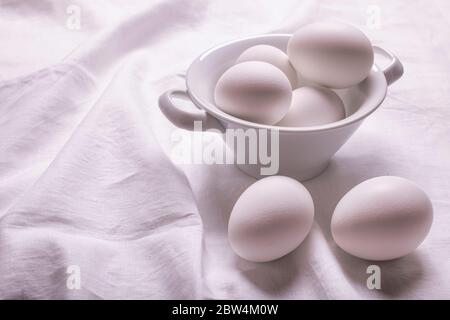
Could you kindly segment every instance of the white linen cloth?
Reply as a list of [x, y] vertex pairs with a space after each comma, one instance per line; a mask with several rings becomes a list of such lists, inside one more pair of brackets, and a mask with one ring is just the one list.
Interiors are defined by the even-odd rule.
[[[0, 2], [0, 299], [192, 299], [212, 298], [241, 299], [407, 299], [450, 298], [450, 108], [450, 44], [448, 37], [450, 6], [447, 1], [243, 1], [147, 1], [83, 0], [71, 1], [45, 0], [39, 1], [14, 0]], [[178, 165], [170, 160], [174, 134], [189, 135], [170, 124], [159, 111], [156, 99], [165, 89], [184, 86], [181, 75], [197, 55], [213, 45], [245, 35], [270, 32], [291, 32], [304, 23], [326, 19], [341, 19], [360, 26], [374, 42], [397, 53], [406, 68], [402, 79], [390, 87], [385, 101], [338, 153], [323, 174], [305, 184], [316, 202], [315, 225], [305, 242], [291, 254], [274, 262], [260, 264], [243, 261], [234, 255], [227, 242], [227, 222], [231, 208], [242, 191], [255, 181], [231, 165]], [[434, 205], [434, 224], [426, 241], [412, 254], [394, 261], [377, 263], [381, 268], [381, 290], [368, 290], [366, 268], [372, 263], [346, 255], [333, 243], [329, 228], [334, 206], [346, 191], [363, 180], [380, 175], [399, 175], [415, 181], [427, 191]], [[79, 268], [81, 289], [67, 287], [71, 265]]]

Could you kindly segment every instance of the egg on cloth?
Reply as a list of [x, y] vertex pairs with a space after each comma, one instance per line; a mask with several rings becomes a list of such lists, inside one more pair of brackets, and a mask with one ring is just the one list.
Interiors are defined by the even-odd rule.
[[281, 121], [277, 123], [278, 126], [297, 127], [301, 127], [321, 125], [338, 121], [345, 118], [345, 108], [343, 102], [337, 94], [331, 90], [326, 88], [315, 86], [304, 86], [293, 91], [293, 97], [289, 111]]
[[257, 45], [247, 49], [240, 55], [236, 61], [238, 63], [249, 61], [259, 61], [268, 63], [273, 65], [283, 71], [289, 80], [293, 89], [295, 89], [298, 85], [297, 73], [291, 64], [288, 57], [286, 53], [279, 49], [275, 47], [268, 45]]
[[332, 235], [338, 246], [348, 253], [360, 258], [379, 261], [395, 259], [409, 254], [420, 245], [427, 235], [431, 227], [433, 218], [433, 211], [431, 202], [425, 192], [414, 183], [406, 179], [393, 176], [384, 176], [367, 180], [354, 187], [340, 200], [335, 209], [332, 217], [331, 226]]
[[257, 262], [264, 262], [277, 259], [289, 253], [299, 246], [306, 237], [312, 226], [314, 217], [314, 206], [312, 198], [307, 189], [298, 181], [288, 177], [280, 176], [271, 176], [257, 181], [245, 190], [234, 205], [230, 216], [228, 228], [228, 236], [230, 244], [235, 253], [246, 260]]
[[236, 64], [225, 71], [218, 81], [215, 88], [214, 96], [217, 107], [226, 113], [245, 120], [258, 123], [273, 125], [283, 118], [288, 111], [292, 97], [292, 89], [289, 81], [285, 74], [278, 68], [266, 62], [254, 61], [249, 61]]
[[370, 41], [362, 31], [348, 24], [335, 22], [319, 22], [307, 25], [295, 32], [289, 41], [288, 46], [287, 53], [292, 64], [297, 71], [308, 80], [320, 85], [332, 88], [345, 88], [353, 86], [365, 79], [369, 74], [373, 64], [374, 58], [373, 48]]

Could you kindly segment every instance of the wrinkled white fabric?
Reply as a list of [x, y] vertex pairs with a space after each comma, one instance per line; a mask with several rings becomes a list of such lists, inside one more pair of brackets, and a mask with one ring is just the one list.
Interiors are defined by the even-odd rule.
[[[448, 168], [450, 161], [450, 44], [448, 37], [450, 6], [446, 1], [277, 1], [151, 1], [79, 0], [75, 2], [54, 0], [36, 1], [17, 0], [0, 2], [0, 264], [0, 299], [199, 299], [203, 298], [294, 299], [367, 299], [450, 298], [450, 234], [450, 172]], [[244, 261], [235, 256], [227, 242], [227, 222], [232, 206], [242, 191], [254, 181], [232, 165], [179, 165], [172, 161], [173, 136], [190, 134], [176, 129], [161, 113], [157, 105], [158, 95], [170, 88], [184, 87], [182, 75], [194, 58], [213, 45], [245, 35], [272, 32], [291, 32], [303, 24], [321, 19], [340, 19], [359, 25], [374, 42], [397, 53], [405, 67], [404, 77], [389, 88], [386, 100], [336, 155], [323, 175], [304, 183], [314, 198], [316, 209], [315, 225], [306, 241], [294, 252], [274, 262], [259, 264]], [[349, 256], [335, 246], [330, 234], [329, 225], [334, 206], [347, 190], [364, 180], [379, 175], [399, 175], [415, 181], [426, 190], [433, 202], [435, 217], [430, 235], [414, 253], [394, 261], [377, 263], [381, 268], [381, 290], [369, 290], [366, 285], [369, 262]], [[81, 289], [68, 286], [71, 266], [79, 267]], [[374, 11], [379, 19], [372, 23]]]

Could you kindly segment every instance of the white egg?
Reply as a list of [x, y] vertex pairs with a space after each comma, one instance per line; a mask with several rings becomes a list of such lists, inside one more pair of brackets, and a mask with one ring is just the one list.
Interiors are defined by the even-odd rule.
[[345, 108], [343, 102], [336, 93], [329, 89], [315, 86], [304, 86], [293, 91], [293, 97], [289, 111], [281, 121], [277, 123], [278, 126], [301, 127], [321, 125], [338, 121], [345, 118]]
[[298, 85], [297, 73], [291, 64], [288, 57], [286, 53], [279, 49], [275, 47], [268, 45], [257, 45], [247, 49], [240, 55], [236, 61], [238, 63], [249, 61], [259, 61], [268, 63], [273, 65], [283, 71], [289, 80], [292, 88], [296, 88]]
[[373, 49], [369, 40], [362, 31], [348, 24], [333, 22], [322, 22], [306, 25], [295, 32], [289, 41], [287, 50], [289, 58], [292, 64], [306, 79], [327, 87], [334, 88], [344, 88], [356, 85], [363, 80], [369, 75], [374, 59]]
[[225, 112], [234, 116], [248, 121], [272, 125], [282, 119], [287, 112], [292, 98], [292, 91], [290, 83], [288, 79], [282, 71], [273, 65], [264, 62], [254, 61], [250, 61], [237, 64], [228, 69], [219, 79], [216, 85], [215, 92], [215, 100], [217, 107]]
[[397, 258], [407, 255], [420, 245], [428, 233], [431, 227], [433, 216], [432, 204], [426, 193], [415, 184], [406, 179], [392, 176], [384, 176], [367, 180], [356, 186], [345, 195], [336, 206], [331, 223], [331, 229], [333, 237], [340, 248], [357, 257], [370, 260], [388, 260]]
[[314, 214], [314, 205], [311, 196], [305, 187], [296, 180], [282, 176], [271, 176], [258, 181], [245, 190], [235, 204], [230, 217], [228, 229], [229, 242], [236, 254], [245, 259], [256, 262], [263, 262], [277, 259], [289, 253], [299, 246], [306, 237], [312, 226]]

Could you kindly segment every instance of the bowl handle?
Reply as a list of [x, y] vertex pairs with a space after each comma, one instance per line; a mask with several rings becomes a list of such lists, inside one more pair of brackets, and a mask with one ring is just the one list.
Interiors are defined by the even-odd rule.
[[170, 121], [176, 126], [183, 129], [193, 131], [201, 126], [202, 131], [213, 129], [219, 130], [220, 132], [224, 132], [224, 129], [220, 122], [205, 111], [198, 108], [190, 110], [186, 110], [182, 109], [175, 104], [173, 100], [173, 95], [179, 95], [190, 99], [186, 91], [180, 90], [168, 90], [159, 97], [159, 106], [161, 111], [167, 118]]
[[380, 54], [384, 56], [390, 60], [390, 63], [385, 67], [382, 70], [386, 79], [388, 85], [390, 85], [396, 81], [403, 75], [404, 69], [402, 64], [398, 58], [392, 53], [389, 51], [377, 46], [373, 46], [374, 50], [374, 52]]

